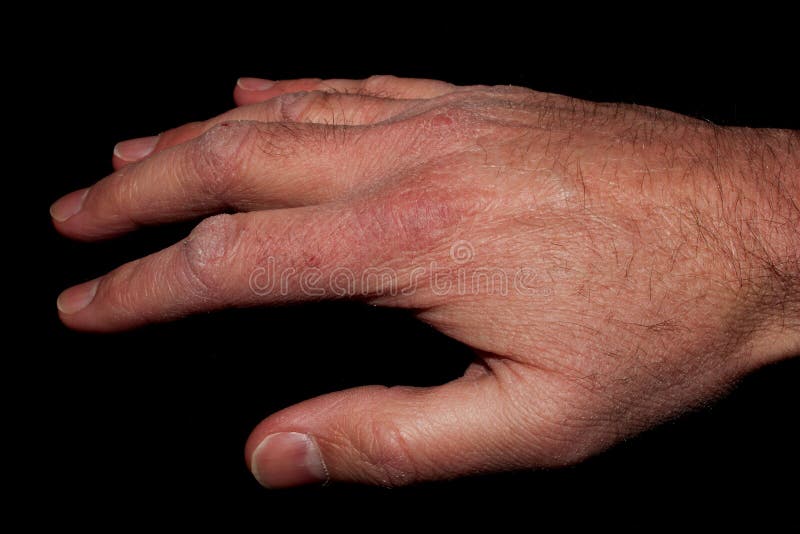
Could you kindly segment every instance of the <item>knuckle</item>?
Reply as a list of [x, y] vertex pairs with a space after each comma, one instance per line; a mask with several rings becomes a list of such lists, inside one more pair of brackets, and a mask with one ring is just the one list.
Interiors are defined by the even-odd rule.
[[378, 96], [392, 96], [395, 92], [390, 89], [397, 84], [399, 80], [396, 76], [388, 75], [374, 75], [365, 79], [362, 83], [362, 88], [365, 93]]
[[324, 133], [328, 127], [320, 125], [301, 124], [295, 121], [287, 121], [265, 124], [258, 128], [258, 133], [253, 142], [253, 150], [259, 152], [259, 157], [275, 160], [279, 165], [283, 161], [298, 157], [305, 156], [319, 149], [323, 149]]
[[332, 115], [333, 110], [330, 104], [330, 98], [331, 94], [321, 91], [304, 91], [300, 92], [287, 94], [277, 97], [277, 104], [279, 107], [279, 115], [282, 120], [290, 122], [303, 122], [310, 119], [316, 120], [319, 116], [329, 112]]
[[417, 117], [420, 122], [435, 131], [446, 129], [462, 129], [481, 122], [483, 113], [486, 107], [486, 102], [478, 102], [473, 98], [458, 94], [449, 94], [440, 98], [429, 108]]
[[226, 121], [212, 127], [199, 137], [194, 145], [194, 150], [190, 152], [190, 162], [194, 169], [194, 175], [200, 179], [210, 195], [214, 197], [226, 197], [232, 189], [235, 189], [240, 179], [247, 174], [247, 168], [252, 156], [255, 145], [253, 141], [258, 132], [257, 123], [245, 121]]
[[199, 291], [208, 296], [212, 296], [225, 290], [228, 280], [227, 276], [228, 271], [225, 267], [229, 262], [241, 234], [241, 227], [235, 216], [224, 214], [207, 218], [195, 227], [183, 244], [183, 252], [189, 281], [197, 287]]
[[334, 127], [338, 125], [356, 124], [364, 120], [368, 121], [379, 115], [381, 111], [379, 99], [370, 95], [360, 94], [344, 94], [322, 91], [312, 91], [285, 95], [276, 98], [280, 110], [278, 114], [281, 120], [292, 123], [314, 123], [318, 125]]
[[414, 459], [407, 437], [399, 425], [392, 420], [374, 419], [362, 425], [363, 431], [358, 437], [357, 447], [377, 482], [387, 487], [404, 486], [419, 479], [419, 472], [417, 463]]
[[466, 89], [442, 95], [432, 100], [432, 105], [427, 111], [427, 117], [449, 117], [450, 121], [463, 127], [493, 124], [495, 127], [514, 124], [520, 110], [526, 108], [528, 96], [519, 94], [511, 89], [504, 93], [496, 93], [493, 88], [473, 87]]

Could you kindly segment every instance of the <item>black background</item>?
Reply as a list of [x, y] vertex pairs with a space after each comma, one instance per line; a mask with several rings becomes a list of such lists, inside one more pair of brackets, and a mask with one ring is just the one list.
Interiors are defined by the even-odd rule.
[[242, 75], [282, 79], [305, 76], [361, 78], [375, 73], [438, 78], [459, 83], [514, 84], [591, 99], [633, 102], [668, 108], [724, 124], [799, 128], [796, 46], [779, 28], [756, 40], [749, 25], [733, 26], [718, 20], [711, 35], [707, 24], [687, 18], [667, 30], [655, 30], [648, 21], [631, 24], [574, 26], [569, 19], [530, 19], [506, 29], [516, 16], [505, 12], [470, 27], [417, 14], [388, 25], [389, 14], [366, 25], [298, 9], [262, 17], [243, 28], [223, 22], [155, 22], [155, 16], [123, 29], [114, 17], [105, 24], [65, 25], [41, 35], [50, 44], [18, 85], [16, 104], [34, 130], [25, 136], [27, 172], [35, 168], [34, 191], [25, 222], [24, 253], [40, 259], [26, 268], [37, 280], [26, 292], [24, 315], [9, 324], [26, 333], [30, 382], [21, 398], [29, 428], [17, 440], [32, 454], [24, 468], [41, 516], [68, 523], [261, 520], [296, 505], [308, 511], [297, 520], [310, 520], [321, 506], [333, 503], [339, 520], [354, 522], [368, 503], [402, 503], [409, 510], [431, 505], [450, 517], [480, 513], [568, 519], [602, 509], [624, 523], [632, 510], [648, 509], [658, 519], [690, 507], [708, 511], [710, 502], [723, 502], [728, 516], [742, 513], [735, 503], [769, 502], [771, 512], [786, 511], [786, 498], [797, 497], [800, 441], [796, 433], [800, 364], [786, 361], [749, 376], [730, 396], [573, 468], [547, 472], [504, 474], [390, 490], [341, 485], [276, 492], [264, 491], [252, 480], [243, 463], [243, 444], [251, 428], [269, 413], [302, 399], [362, 383], [433, 385], [458, 375], [470, 359], [469, 352], [403, 313], [339, 303], [265, 310], [229, 311], [112, 336], [71, 333], [58, 323], [54, 301], [60, 290], [183, 237], [192, 224], [147, 230], [109, 243], [71, 243], [52, 230], [46, 208], [63, 193], [88, 185], [110, 172], [111, 147], [119, 140], [146, 135], [230, 109], [235, 79]]

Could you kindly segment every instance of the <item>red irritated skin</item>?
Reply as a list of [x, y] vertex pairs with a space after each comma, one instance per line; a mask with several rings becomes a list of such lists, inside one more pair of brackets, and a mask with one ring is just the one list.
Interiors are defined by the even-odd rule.
[[600, 104], [514, 87], [458, 87], [443, 82], [378, 76], [363, 80], [240, 80], [234, 93], [238, 108], [205, 122], [185, 125], [157, 136], [119, 143], [113, 155], [116, 172], [87, 189], [64, 196], [51, 210], [56, 228], [67, 237], [84, 240], [110, 238], [145, 226], [208, 215], [183, 242], [122, 266], [99, 279], [66, 290], [57, 301], [62, 321], [72, 329], [91, 331], [116, 331], [214, 309], [330, 298], [356, 298], [379, 305], [408, 308], [429, 324], [475, 349], [476, 361], [459, 380], [433, 388], [363, 387], [314, 398], [273, 414], [256, 428], [246, 446], [246, 462], [262, 485], [275, 488], [334, 480], [393, 485], [492, 471], [565, 465], [579, 461], [722, 392], [739, 377], [766, 363], [800, 354], [800, 136], [797, 132], [724, 128], [662, 110], [618, 104]]

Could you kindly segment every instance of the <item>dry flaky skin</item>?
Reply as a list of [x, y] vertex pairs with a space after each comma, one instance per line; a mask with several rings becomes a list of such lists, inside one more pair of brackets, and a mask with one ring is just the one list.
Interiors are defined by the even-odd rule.
[[[422, 320], [476, 349], [478, 358], [462, 379], [434, 389], [362, 388], [309, 400], [271, 416], [255, 431], [248, 445], [248, 459], [267, 434], [295, 432], [311, 435], [321, 452], [326, 473], [334, 478], [392, 485], [491, 470], [559, 465], [578, 461], [721, 392], [737, 378], [763, 364], [800, 353], [800, 137], [797, 132], [724, 128], [669, 112], [637, 106], [594, 103], [512, 87], [457, 87], [439, 82], [378, 77], [363, 81], [283, 81], [259, 91], [236, 90], [238, 102], [248, 104], [206, 123], [188, 125], [162, 135], [154, 153], [133, 165], [117, 158], [118, 172], [92, 187], [77, 215], [55, 224], [65, 235], [85, 239], [106, 237], [149, 224], [233, 209], [244, 213], [214, 216], [201, 223], [183, 243], [122, 267], [102, 279], [90, 304], [76, 311], [78, 289], [62, 296], [62, 318], [69, 327], [90, 330], [117, 330], [215, 308], [345, 296], [414, 310]], [[342, 272], [352, 274], [352, 284], [332, 284]], [[260, 284], [275, 272], [283, 276], [274, 286]]]

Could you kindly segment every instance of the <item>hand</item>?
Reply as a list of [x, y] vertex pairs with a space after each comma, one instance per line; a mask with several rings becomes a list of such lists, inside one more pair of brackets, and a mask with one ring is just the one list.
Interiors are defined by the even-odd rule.
[[738, 377], [767, 362], [800, 353], [799, 307], [800, 137], [796, 132], [723, 128], [672, 113], [643, 107], [594, 103], [512, 87], [458, 87], [436, 81], [374, 77], [367, 80], [240, 81], [235, 97], [240, 107], [206, 122], [186, 125], [156, 137], [120, 143], [113, 158], [116, 172], [88, 189], [68, 194], [51, 208], [56, 228], [69, 238], [104, 239], [147, 225], [234, 211], [205, 219], [180, 243], [119, 268], [97, 280], [68, 289], [58, 299], [63, 323], [79, 330], [114, 331], [219, 308], [345, 297], [412, 310], [424, 321], [475, 349], [476, 361], [459, 380], [434, 388], [365, 387], [317, 397], [270, 416], [254, 431], [245, 449], [248, 463], [261, 484], [282, 487], [330, 479], [394, 485], [479, 472], [571, 464], [722, 392]]

